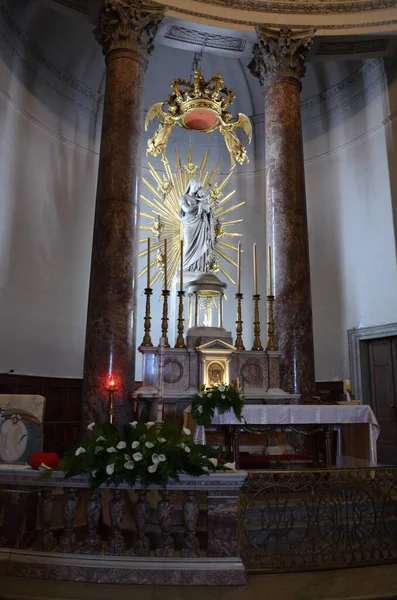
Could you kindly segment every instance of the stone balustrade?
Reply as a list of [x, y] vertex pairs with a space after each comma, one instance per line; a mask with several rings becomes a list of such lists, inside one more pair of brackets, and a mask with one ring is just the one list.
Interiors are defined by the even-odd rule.
[[82, 580], [95, 582], [200, 585], [242, 585], [246, 583], [246, 572], [239, 556], [238, 539], [238, 502], [240, 490], [246, 477], [246, 472], [218, 473], [198, 478], [182, 475], [179, 482], [170, 481], [165, 490], [154, 486], [146, 489], [138, 484], [133, 490], [123, 483], [117, 487], [107, 486], [96, 490], [90, 489], [87, 476], [78, 476], [65, 480], [62, 472], [54, 472], [49, 479], [25, 466], [3, 465], [0, 469], [0, 558], [0, 575], [38, 577], [73, 581]]

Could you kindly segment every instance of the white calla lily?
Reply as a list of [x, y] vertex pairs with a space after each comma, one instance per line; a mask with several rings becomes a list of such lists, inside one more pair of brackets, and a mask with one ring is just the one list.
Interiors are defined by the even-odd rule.
[[155, 425], [155, 422], [147, 422], [146, 425], [147, 429], [149, 429]]
[[96, 440], [97, 444], [99, 442], [106, 441], [106, 440], [103, 436], [99, 436]]
[[152, 473], [156, 472], [158, 465], [157, 463], [153, 465], [148, 467], [148, 472]]
[[95, 454], [99, 454], [97, 453], [104, 451], [104, 448], [101, 446], [96, 446], [95, 449]]
[[217, 467], [218, 463], [218, 462], [216, 458], [209, 458], [208, 461], [209, 459], [209, 463], [210, 461], [212, 465], [213, 464], [214, 467]]
[[134, 467], [134, 462], [131, 460], [127, 461], [124, 465], [124, 468], [128, 470], [132, 470]]
[[225, 390], [225, 386], [222, 384], [218, 386], [218, 389], [220, 392], [224, 392]]
[[88, 430], [92, 431], [95, 426], [95, 422], [91, 422], [93, 423], [90, 423], [87, 427]]
[[132, 421], [134, 422], [130, 422], [130, 426], [135, 429], [137, 427], [138, 423], [137, 421]]
[[84, 453], [86, 453], [86, 452], [85, 448], [81, 447], [79, 447], [75, 452], [75, 456], [78, 456]]
[[138, 448], [140, 444], [139, 441], [135, 440], [136, 441], [132, 442], [131, 447], [133, 449], [137, 448], [137, 446]]
[[234, 470], [234, 471], [236, 470], [236, 466], [235, 462], [231, 463], [232, 462], [228, 462], [223, 465], [225, 469]]
[[155, 445], [151, 442], [147, 441], [146, 443], [145, 441], [145, 446], [150, 449], [151, 448], [155, 447], [153, 446]]
[[107, 450], [108, 453], [113, 453], [117, 452], [116, 448], [112, 446], [110, 447], [108, 447]]
[[189, 446], [185, 446], [184, 449], [186, 453], [190, 453], [191, 451], [190, 447]]
[[165, 443], [167, 442], [166, 438], [162, 437], [159, 437], [158, 440], [160, 443]]
[[139, 462], [143, 457], [141, 453], [139, 452], [137, 452], [133, 454], [132, 457], [135, 462]]
[[159, 462], [165, 462], [166, 460], [166, 456], [163, 454], [161, 454], [158, 456]]
[[182, 430], [185, 435], [190, 436], [191, 434], [191, 430], [189, 428], [183, 427], [183, 430]]
[[115, 465], [114, 463], [106, 466], [106, 472], [108, 475], [112, 475], [114, 472]]
[[126, 443], [125, 441], [121, 441], [117, 444], [116, 448], [120, 450], [126, 448]]
[[159, 455], [157, 454], [153, 454], [151, 458], [152, 458], [152, 462], [155, 464], [158, 464], [160, 462], [159, 459]]

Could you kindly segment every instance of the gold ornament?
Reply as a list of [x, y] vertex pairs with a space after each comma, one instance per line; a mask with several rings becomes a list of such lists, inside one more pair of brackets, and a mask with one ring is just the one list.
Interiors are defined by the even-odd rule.
[[[239, 237], [243, 234], [236, 232], [234, 226], [244, 220], [231, 218], [233, 212], [243, 206], [245, 202], [233, 203], [235, 190], [225, 191], [234, 171], [232, 171], [216, 180], [220, 167], [220, 161], [211, 170], [207, 168], [209, 152], [205, 152], [202, 162], [197, 164], [193, 162], [192, 151], [190, 147], [186, 164], [193, 167], [185, 170], [176, 148], [175, 168], [171, 169], [168, 159], [163, 159], [166, 177], [170, 184], [169, 193], [164, 197], [159, 188], [164, 173], [160, 173], [149, 163], [148, 168], [154, 182], [141, 178], [151, 195], [142, 194], [141, 199], [147, 210], [140, 213], [141, 221], [140, 230], [145, 234], [139, 241], [146, 246], [139, 254], [140, 259], [146, 256], [147, 235], [151, 235], [156, 238], [151, 245], [154, 256], [152, 264], [157, 271], [150, 280], [152, 288], [158, 279], [164, 281], [164, 255], [163, 250], [164, 240], [168, 242], [168, 255], [167, 259], [168, 279], [170, 283], [180, 267], [180, 259], [182, 230], [180, 216], [180, 197], [184, 194], [189, 182], [192, 178], [198, 178], [208, 194], [214, 217], [214, 247], [209, 259], [208, 270], [213, 273], [221, 272], [232, 284], [236, 283], [230, 273], [234, 272], [237, 265], [234, 257], [238, 246], [233, 238]], [[138, 276], [148, 273], [146, 265]]]
[[[225, 109], [232, 103], [235, 96], [229, 88], [223, 85], [222, 75], [217, 74], [208, 80], [204, 79], [200, 70], [196, 68], [194, 72], [194, 81], [190, 82], [179, 78], [174, 80], [171, 85], [174, 93], [170, 95], [167, 101], [157, 102], [150, 107], [147, 114], [145, 124], [145, 130], [147, 130], [149, 123], [158, 118], [160, 123], [154, 136], [148, 140], [147, 153], [153, 156], [162, 154], [164, 159], [169, 137], [174, 126], [177, 125], [191, 131], [199, 131], [203, 133], [208, 133], [218, 129], [224, 139], [231, 158], [231, 163], [233, 167], [236, 161], [242, 164], [249, 161], [246, 150], [235, 133], [235, 129], [242, 128], [247, 137], [248, 143], [251, 143], [252, 135], [252, 127], [249, 119], [244, 113], [238, 113], [238, 119], [234, 121], [231, 113]], [[188, 164], [183, 167], [190, 175], [192, 166]]]

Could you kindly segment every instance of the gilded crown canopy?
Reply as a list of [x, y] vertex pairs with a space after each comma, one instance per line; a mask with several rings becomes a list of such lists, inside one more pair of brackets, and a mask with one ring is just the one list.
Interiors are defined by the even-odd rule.
[[234, 121], [231, 113], [225, 109], [232, 104], [235, 97], [231, 89], [224, 85], [222, 75], [217, 74], [206, 81], [197, 67], [193, 73], [193, 83], [177, 77], [171, 84], [173, 92], [166, 101], [161, 101], [154, 104], [149, 108], [146, 119], [145, 128], [147, 129], [150, 122], [159, 117], [160, 124], [154, 136], [148, 142], [147, 153], [156, 156], [161, 153], [165, 157], [166, 146], [173, 127], [177, 125], [185, 129], [208, 133], [218, 129], [224, 138], [225, 142], [230, 154], [232, 167], [236, 161], [242, 164], [248, 160], [247, 152], [234, 132], [238, 128], [242, 128], [247, 137], [249, 143], [251, 142], [252, 128], [249, 118], [242, 113], [238, 113], [238, 118]]

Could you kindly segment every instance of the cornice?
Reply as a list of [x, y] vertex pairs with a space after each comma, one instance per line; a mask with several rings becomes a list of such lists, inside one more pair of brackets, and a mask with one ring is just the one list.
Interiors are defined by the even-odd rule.
[[345, 2], [338, 0], [319, 1], [315, 2], [312, 0], [281, 0], [277, 1], [243, 0], [198, 0], [200, 4], [236, 9], [242, 11], [293, 14], [307, 14], [312, 15], [356, 13], [371, 11], [382, 10], [396, 7], [396, 0], [352, 0]]
[[[351, 23], [332, 24], [328, 22], [322, 22], [313, 19], [311, 23], [303, 23], [299, 22], [299, 25], [289, 22], [288, 27], [293, 30], [296, 29], [308, 29], [314, 27], [318, 30], [334, 31], [357, 30], [364, 30], [369, 28], [382, 30], [397, 26], [397, 19]], [[210, 22], [222, 23], [226, 25], [245, 27], [254, 27], [258, 25], [258, 19], [254, 20], [246, 19], [239, 19], [228, 17], [226, 13], [221, 16], [211, 14], [210, 16], [205, 12], [198, 12], [169, 5], [169, 16], [174, 16], [180, 19], [182, 14], [185, 18], [201, 19]], [[275, 22], [261, 21], [261, 25], [270, 28], [280, 28], [280, 22]], [[306, 11], [305, 14], [308, 15], [310, 11]]]

